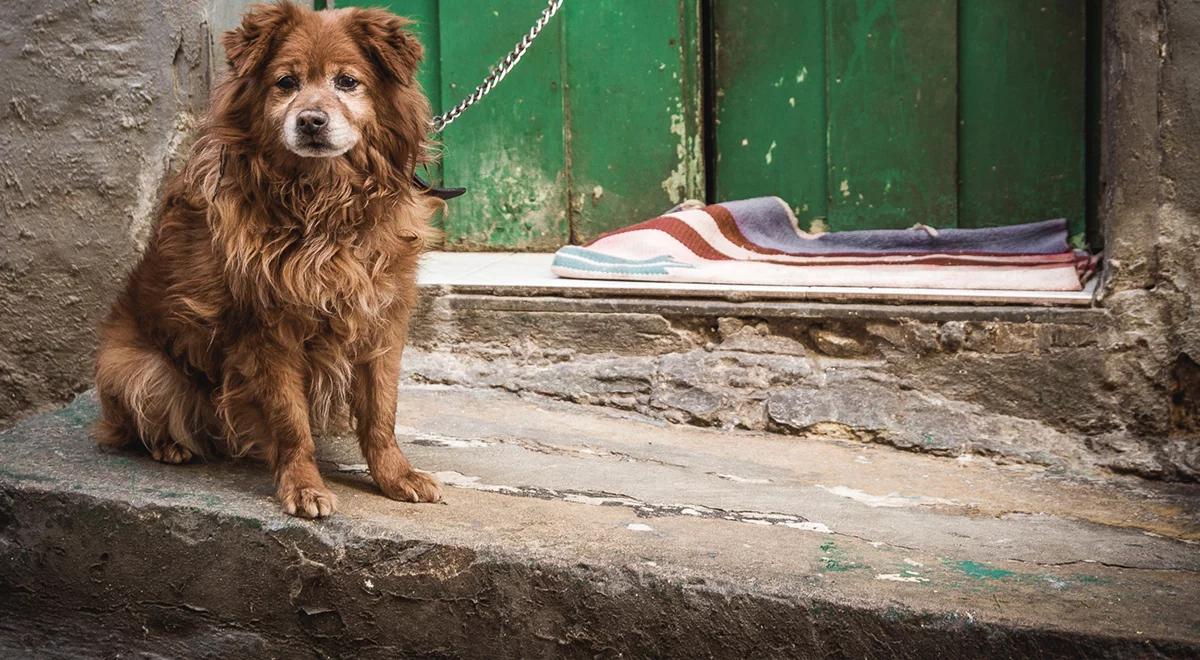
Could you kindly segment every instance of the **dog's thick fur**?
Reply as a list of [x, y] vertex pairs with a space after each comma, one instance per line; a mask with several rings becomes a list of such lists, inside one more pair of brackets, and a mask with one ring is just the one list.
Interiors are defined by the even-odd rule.
[[[430, 108], [413, 76], [423, 53], [403, 19], [381, 10], [350, 9], [318, 13], [284, 2], [252, 8], [238, 28], [223, 35], [231, 71], [214, 91], [208, 118], [183, 170], [169, 181], [149, 245], [100, 331], [95, 377], [102, 407], [98, 442], [113, 447], [140, 441], [161, 462], [180, 463], [213, 453], [264, 457], [273, 470], [278, 498], [287, 513], [316, 518], [334, 512], [335, 498], [318, 475], [312, 429], [340, 410], [350, 410], [370, 473], [386, 495], [405, 501], [438, 501], [441, 487], [430, 476], [414, 471], [397, 446], [393, 434], [400, 358], [414, 301], [416, 264], [440, 202], [412, 188], [413, 168], [426, 160]], [[326, 112], [331, 130], [297, 147], [292, 141], [309, 139], [295, 128], [297, 112]]]

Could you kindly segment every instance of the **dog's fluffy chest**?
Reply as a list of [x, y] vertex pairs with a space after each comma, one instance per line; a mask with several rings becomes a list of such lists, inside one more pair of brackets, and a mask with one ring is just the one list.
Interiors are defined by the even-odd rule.
[[275, 274], [269, 281], [279, 301], [304, 313], [335, 320], [355, 316], [373, 317], [389, 307], [395, 300], [401, 281], [394, 255], [387, 254], [368, 236], [339, 236], [318, 233], [305, 236], [291, 236], [284, 238], [285, 246], [273, 263], [263, 264]]
[[308, 231], [295, 227], [273, 227], [253, 235], [242, 234], [242, 240], [227, 241], [228, 272], [235, 296], [250, 304], [267, 320], [284, 320], [312, 325], [314, 330], [330, 331], [349, 340], [375, 326], [386, 323], [389, 310], [401, 300], [403, 292], [411, 287], [418, 252], [412, 237], [406, 240], [396, 228], [381, 223], [369, 230], [337, 232], [316, 230]]

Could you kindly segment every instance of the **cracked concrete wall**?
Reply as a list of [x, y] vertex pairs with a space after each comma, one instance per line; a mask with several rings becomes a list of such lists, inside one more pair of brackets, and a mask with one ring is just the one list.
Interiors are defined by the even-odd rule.
[[212, 31], [229, 27], [248, 3], [241, 0], [46, 0], [0, 4], [0, 299], [0, 422], [34, 406], [63, 400], [88, 385], [95, 324], [101, 318], [146, 238], [164, 175], [184, 151], [206, 101], [215, 61]]
[[1102, 110], [1100, 211], [1105, 223], [1107, 267], [1103, 303], [1137, 351], [1113, 372], [1128, 377], [1130, 385], [1146, 391], [1146, 406], [1130, 407], [1127, 417], [1141, 434], [1150, 435], [1162, 459], [1188, 468], [1193, 477], [1200, 472], [1200, 326], [1197, 316], [1200, 306], [1200, 3], [1184, 0], [1142, 0], [1126, 3], [1106, 3], [1103, 69], [1105, 88]]

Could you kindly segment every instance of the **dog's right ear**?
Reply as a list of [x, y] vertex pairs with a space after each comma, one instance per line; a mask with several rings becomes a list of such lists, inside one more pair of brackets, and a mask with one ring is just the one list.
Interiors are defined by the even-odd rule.
[[242, 77], [254, 72], [263, 64], [279, 36], [283, 33], [285, 28], [299, 19], [301, 10], [288, 0], [284, 0], [276, 4], [265, 4], [255, 5], [244, 15], [240, 26], [223, 34], [222, 43], [225, 49], [229, 67], [235, 76]]

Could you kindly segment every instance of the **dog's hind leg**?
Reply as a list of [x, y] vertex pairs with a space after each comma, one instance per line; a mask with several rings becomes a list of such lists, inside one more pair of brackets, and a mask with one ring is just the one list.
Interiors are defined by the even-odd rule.
[[102, 409], [100, 422], [96, 428], [100, 445], [119, 447], [139, 439], [155, 460], [175, 464], [184, 463], [204, 453], [203, 437], [210, 425], [210, 406], [204, 394], [156, 347], [145, 341], [131, 320], [117, 316], [103, 327], [96, 362], [96, 385]]

